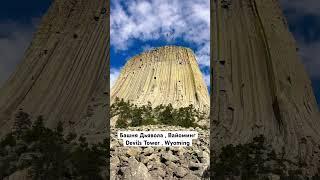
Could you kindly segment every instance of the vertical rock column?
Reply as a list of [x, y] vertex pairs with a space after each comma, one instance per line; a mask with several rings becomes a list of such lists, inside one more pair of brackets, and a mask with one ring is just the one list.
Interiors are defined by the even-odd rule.
[[191, 104], [196, 108], [207, 113], [209, 110], [209, 97], [207, 87], [205, 83], [195, 57], [191, 49], [174, 46], [165, 46], [145, 52], [130, 59], [126, 64], [111, 91], [111, 102], [117, 97], [121, 99], [128, 100], [135, 104], [140, 105], [146, 104], [148, 101], [154, 106], [162, 104], [168, 104], [170, 103], [176, 108], [189, 106]]
[[106, 128], [108, 124], [108, 115], [107, 111], [109, 99], [109, 77], [108, 69], [109, 59], [109, 1], [103, 0], [55, 0], [43, 19], [29, 47], [25, 53], [24, 58], [17, 68], [15, 72], [0, 90], [0, 131], [2, 135], [10, 130], [12, 126], [14, 114], [19, 108], [35, 117], [39, 115], [43, 115], [45, 120], [45, 124], [50, 127], [55, 127], [58, 121], [62, 121], [66, 130], [76, 130], [80, 132], [84, 129], [92, 129], [94, 130]]
[[310, 81], [296, 51], [295, 41], [289, 31], [277, 0], [216, 0], [211, 3], [211, 55], [212, 75], [211, 82], [212, 86], [211, 109], [211, 146], [213, 151], [217, 151], [222, 146], [230, 143], [234, 144], [247, 142], [262, 133], [277, 152], [284, 150], [285, 157], [295, 162], [304, 162], [314, 170], [319, 163], [318, 159], [312, 156], [320, 152], [319, 148], [320, 136], [319, 130], [320, 128], [319, 113]]

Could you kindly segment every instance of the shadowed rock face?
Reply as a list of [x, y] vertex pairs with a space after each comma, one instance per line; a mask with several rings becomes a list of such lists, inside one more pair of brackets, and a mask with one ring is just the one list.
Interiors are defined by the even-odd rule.
[[209, 108], [209, 97], [207, 87], [205, 83], [192, 50], [188, 48], [173, 46], [166, 46], [151, 50], [131, 58], [126, 64], [111, 91], [111, 103], [117, 97], [121, 99], [128, 100], [135, 104], [140, 105], [146, 104], [149, 101], [154, 106], [171, 103], [176, 108], [189, 106], [191, 103], [194, 107], [203, 111], [208, 112]]
[[212, 73], [211, 122], [212, 151], [216, 150], [222, 146], [230, 143], [234, 144], [247, 142], [259, 134], [263, 134], [278, 152], [284, 150], [285, 158], [289, 159], [296, 163], [301, 162], [307, 164], [309, 172], [314, 172], [319, 165], [319, 161], [320, 123], [319, 113], [310, 81], [297, 54], [295, 42], [288, 29], [286, 21], [276, 0], [246, 0], [222, 1], [218, 0], [211, 3], [211, 57]]
[[47, 125], [50, 127], [55, 127], [58, 121], [62, 121], [66, 129], [71, 130], [75, 129], [80, 132], [84, 129], [101, 129], [105, 128], [107, 123], [108, 93], [108, 80], [109, 73], [107, 73], [109, 58], [108, 52], [109, 40], [109, 12], [108, 1], [104, 0], [69, 0], [63, 1], [59, 0], [54, 2], [42, 20], [37, 32], [34, 36], [33, 40], [26, 52], [23, 60], [15, 72], [0, 90], [0, 134], [3, 134], [10, 130], [13, 123], [12, 116], [19, 108], [35, 117], [39, 115], [43, 115]]

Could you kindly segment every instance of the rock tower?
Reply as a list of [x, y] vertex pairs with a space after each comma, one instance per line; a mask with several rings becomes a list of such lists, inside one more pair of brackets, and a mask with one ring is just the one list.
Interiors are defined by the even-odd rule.
[[205, 83], [195, 57], [191, 49], [175, 46], [163, 46], [165, 47], [156, 48], [131, 58], [126, 64], [122, 70], [120, 75], [111, 91], [111, 103], [117, 97], [121, 99], [128, 100], [135, 104], [140, 105], [146, 104], [149, 101], [154, 106], [162, 104], [166, 105], [170, 103], [176, 108], [189, 106], [191, 104], [196, 108], [207, 113], [209, 109], [209, 97], [207, 87]]
[[[262, 133], [278, 153], [284, 153], [284, 157], [290, 161], [289, 166], [302, 163], [310, 174], [314, 173], [319, 166], [320, 122], [319, 112], [309, 79], [299, 59], [296, 46], [280, 8], [277, 0], [211, 0], [211, 7], [211, 124], [211, 152], [217, 152], [222, 145], [243, 143]], [[15, 72], [0, 90], [0, 136], [9, 131], [13, 124], [13, 115], [20, 109], [34, 116], [43, 115], [48, 127], [55, 127], [58, 121], [63, 121], [66, 130], [84, 133], [108, 128], [109, 76], [109, 0], [55, 0], [43, 19], [23, 60]], [[127, 65], [113, 89], [112, 98], [119, 96], [141, 103], [145, 100], [157, 104], [170, 102], [178, 106], [193, 104], [199, 108], [203, 108], [208, 104], [206, 87], [190, 50], [176, 47], [166, 47], [134, 57]], [[146, 73], [147, 80], [130, 84], [125, 78], [133, 78], [133, 72], [139, 76]], [[153, 67], [151, 62], [157, 62], [157, 66]], [[161, 68], [166, 64], [169, 68]], [[169, 82], [166, 86], [161, 82]]]
[[107, 116], [109, 91], [108, 83], [109, 75], [108, 70], [109, 56], [108, 52], [109, 42], [109, 1], [103, 0], [55, 0], [47, 13], [43, 18], [39, 27], [21, 63], [17, 68], [15, 72], [0, 90], [0, 134], [4, 134], [10, 130], [13, 123], [13, 116], [17, 110], [21, 109], [35, 117], [39, 115], [43, 115], [47, 126], [51, 127], [55, 127], [58, 121], [62, 121], [66, 130], [73, 130], [81, 132], [89, 130], [105, 129], [108, 124]]
[[211, 71], [212, 75], [211, 82], [211, 105], [211, 150], [216, 151], [219, 147], [230, 143], [234, 144], [246, 142], [262, 133], [278, 152], [283, 152], [286, 158], [293, 162], [306, 164], [310, 173], [314, 172], [319, 165], [320, 141], [320, 117], [310, 80], [299, 58], [296, 44], [290, 32], [286, 21], [280, 8], [278, 0], [216, 0], [211, 2]]

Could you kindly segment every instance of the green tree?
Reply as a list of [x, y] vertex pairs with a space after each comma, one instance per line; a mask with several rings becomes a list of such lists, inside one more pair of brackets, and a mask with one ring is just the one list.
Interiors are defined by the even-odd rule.
[[36, 120], [32, 125], [32, 126], [31, 130], [27, 131], [27, 132], [23, 139], [28, 143], [33, 142], [39, 140], [39, 139], [45, 131], [44, 121], [42, 116], [39, 116]]
[[135, 105], [131, 112], [130, 119], [131, 119], [131, 123], [130, 125], [135, 127], [137, 126], [141, 126], [143, 123], [143, 119], [142, 115], [143, 113], [143, 109], [141, 108], [139, 108]]
[[[221, 153], [214, 159], [213, 166], [214, 178], [220, 179], [229, 176], [241, 176], [242, 179], [247, 180], [253, 180], [258, 179], [259, 175], [272, 173], [275, 174], [283, 175], [286, 170], [286, 167], [282, 165], [282, 164], [272, 148], [267, 148], [264, 136], [261, 135], [254, 138], [253, 141], [245, 144], [240, 144], [235, 146], [231, 145], [227, 145], [221, 149]], [[277, 163], [272, 166], [268, 166], [266, 162], [270, 161], [274, 159]]]
[[30, 128], [32, 123], [29, 114], [24, 112], [21, 109], [15, 116], [14, 129], [15, 135], [19, 138], [21, 138], [24, 134]]
[[40, 132], [40, 135], [34, 143], [33, 150], [37, 156], [34, 156], [31, 164], [31, 168], [30, 173], [34, 179], [38, 180], [43, 179], [59, 179], [66, 174], [68, 174], [67, 165], [66, 161], [69, 153], [64, 147], [64, 140], [61, 134], [60, 129], [52, 130], [42, 126], [41, 120], [37, 123], [39, 124], [34, 126], [36, 131], [32, 133], [35, 135]]
[[116, 128], [125, 128], [129, 126], [137, 126], [159, 124], [172, 125], [186, 127], [196, 127], [205, 128], [198, 125], [195, 121], [196, 119], [201, 120], [205, 118], [205, 114], [197, 110], [191, 105], [187, 107], [182, 107], [178, 109], [173, 108], [172, 104], [164, 105], [160, 104], [160, 105], [154, 108], [150, 102], [146, 105], [140, 107], [122, 99], [116, 98], [113, 104], [111, 105], [112, 117], [118, 116], [116, 124]]
[[122, 114], [120, 114], [117, 120], [116, 125], [117, 128], [124, 128], [128, 127], [128, 118], [126, 118], [126, 116]]
[[[73, 133], [69, 133], [68, 136], [64, 137], [62, 123], [59, 122], [55, 129], [50, 129], [44, 126], [43, 117], [40, 116], [32, 125], [32, 128], [24, 128], [30, 126], [22, 126], [23, 124], [17, 123], [17, 129], [23, 129], [23, 131], [18, 131], [20, 139], [16, 140], [16, 132], [8, 134], [0, 143], [0, 180], [20, 169], [28, 169], [31, 177], [36, 180], [51, 180], [62, 179], [97, 180], [102, 179], [100, 173], [105, 165], [109, 146], [108, 144], [109, 140], [105, 139], [103, 142], [95, 144], [93, 143], [89, 144], [84, 136], [79, 137], [78, 141], [74, 141], [77, 135]], [[25, 113], [21, 113], [17, 114], [17, 119], [28, 119]], [[21, 161], [21, 156], [28, 154], [29, 158]], [[6, 146], [11, 148], [7, 150]]]
[[142, 125], [145, 125], [156, 124], [155, 119], [155, 113], [152, 107], [152, 106], [151, 102], [148, 102], [148, 104], [141, 107], [142, 109], [143, 120]]
[[71, 157], [71, 161], [74, 168], [74, 177], [75, 175], [78, 179], [89, 180], [91, 179], [96, 180], [102, 180], [102, 178], [100, 174], [101, 168], [105, 166], [107, 154], [105, 149], [107, 148], [106, 144], [95, 144], [90, 147], [89, 147], [85, 137], [81, 136], [79, 139], [80, 142], [80, 146], [79, 146], [72, 152]]
[[174, 117], [175, 117], [175, 121], [173, 122], [177, 123], [174, 125], [179, 125], [183, 127], [192, 127], [196, 126], [195, 121], [195, 119], [196, 115], [192, 105], [191, 105], [187, 107], [180, 108], [176, 111]]
[[0, 146], [4, 148], [4, 147], [9, 146], [13, 147], [14, 146], [16, 145], [16, 139], [13, 133], [11, 133], [7, 134], [2, 140], [1, 139]]
[[173, 110], [172, 104], [170, 104], [166, 106], [162, 112], [161, 110], [159, 114], [158, 115], [158, 119], [160, 123], [169, 125], [173, 123], [174, 121], [174, 117], [173, 113], [174, 109]]

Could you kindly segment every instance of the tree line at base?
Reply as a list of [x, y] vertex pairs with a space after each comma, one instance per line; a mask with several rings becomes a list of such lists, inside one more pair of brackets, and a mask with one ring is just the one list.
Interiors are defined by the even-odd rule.
[[134, 104], [129, 101], [125, 101], [122, 99], [116, 98], [114, 103], [111, 106], [111, 117], [117, 116], [117, 120], [116, 125], [117, 128], [125, 128], [131, 126], [155, 125], [158, 124], [176, 126], [187, 127], [185, 128], [193, 127], [197, 127], [205, 129], [208, 129], [208, 127], [197, 124], [197, 122], [203, 120], [207, 118], [205, 113], [201, 112], [195, 108], [192, 104], [187, 107], [182, 107], [177, 109], [173, 108], [172, 104], [164, 105], [159, 105], [153, 108], [150, 102], [146, 105], [138, 106]]
[[[21, 111], [16, 114], [14, 126], [12, 132], [3, 137], [0, 142], [0, 179], [3, 179], [20, 170], [27, 170], [30, 177], [35, 180], [65, 180], [69, 179], [82, 180], [96, 180], [109, 179], [102, 173], [107, 170], [107, 164], [109, 156], [109, 140], [107, 139], [100, 143], [94, 144], [89, 144], [84, 136], [79, 136], [73, 133], [65, 134], [60, 121], [55, 129], [50, 129], [44, 126], [44, 121], [42, 117], [38, 117], [36, 121], [32, 122], [29, 114]], [[320, 180], [319, 173], [309, 178], [303, 174], [304, 163], [300, 163], [294, 170], [288, 169], [285, 164], [290, 163], [283, 155], [274, 153], [275, 152], [262, 135], [254, 138], [251, 142], [237, 145], [228, 145], [223, 147], [217, 156], [213, 158], [211, 165], [211, 175], [214, 179], [221, 180], [228, 178], [229, 180], [239, 176], [242, 180], [268, 179], [266, 175], [273, 174], [278, 175], [281, 180]]]
[[69, 133], [68, 135], [64, 135], [62, 124], [60, 121], [55, 129], [50, 129], [44, 126], [44, 119], [40, 116], [32, 124], [30, 115], [22, 111], [16, 113], [13, 131], [5, 136], [0, 143], [0, 180], [12, 174], [17, 171], [23, 170], [27, 170], [28, 176], [35, 180], [60, 180], [69, 179], [90, 180], [88, 179], [97, 180], [105, 179], [102, 174], [103, 170], [106, 170], [106, 164], [109, 152], [108, 148], [110, 140], [106, 139], [102, 143], [88, 145], [84, 136], [77, 137], [75, 133]]

